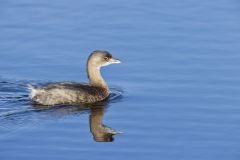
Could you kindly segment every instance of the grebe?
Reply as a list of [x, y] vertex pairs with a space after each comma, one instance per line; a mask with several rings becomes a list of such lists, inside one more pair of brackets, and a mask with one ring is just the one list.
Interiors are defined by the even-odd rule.
[[105, 100], [109, 95], [109, 89], [107, 84], [101, 75], [100, 70], [101, 67], [106, 66], [112, 64], [117, 64], [122, 62], [115, 58], [113, 58], [111, 54], [107, 51], [96, 50], [92, 52], [89, 57], [87, 63], [87, 72], [89, 80], [89, 84], [84, 84], [73, 82], [67, 82], [51, 83], [40, 87], [36, 87], [29, 85], [29, 89], [31, 90], [30, 96], [33, 102], [37, 104], [50, 106], [52, 105], [71, 104], [69, 105], [81, 104], [85, 103], [90, 104], [100, 101]]

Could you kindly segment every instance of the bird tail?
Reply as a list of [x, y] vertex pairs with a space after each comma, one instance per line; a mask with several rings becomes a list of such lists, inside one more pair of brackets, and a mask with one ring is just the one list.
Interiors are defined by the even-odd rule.
[[29, 84], [28, 83], [27, 88], [30, 92], [29, 96], [31, 99], [35, 97], [37, 93], [37, 90], [33, 85]]

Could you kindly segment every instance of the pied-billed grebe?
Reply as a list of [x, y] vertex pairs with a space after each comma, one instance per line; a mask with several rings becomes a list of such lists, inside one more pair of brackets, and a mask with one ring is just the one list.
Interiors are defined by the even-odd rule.
[[121, 63], [121, 61], [112, 57], [110, 53], [106, 51], [102, 51], [98, 50], [99, 51], [93, 51], [90, 55], [87, 62], [87, 72], [89, 80], [89, 84], [84, 84], [73, 82], [67, 82], [51, 83], [41, 87], [28, 86], [31, 91], [30, 98], [31, 96], [32, 101], [38, 104], [45, 105], [71, 104], [94, 103], [106, 99], [109, 95], [109, 89], [105, 81], [101, 75], [100, 70], [101, 66], [106, 66], [112, 64], [116, 64]]

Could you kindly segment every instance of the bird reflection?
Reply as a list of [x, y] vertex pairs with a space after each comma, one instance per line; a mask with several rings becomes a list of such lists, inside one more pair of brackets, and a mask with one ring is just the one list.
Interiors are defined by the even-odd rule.
[[110, 142], [114, 141], [113, 135], [114, 137], [114, 135], [122, 133], [123, 132], [118, 132], [112, 129], [104, 124], [103, 123], [104, 114], [106, 109], [106, 105], [94, 105], [88, 106], [90, 105], [78, 106], [63, 106], [51, 107], [47, 108], [43, 106], [34, 105], [34, 110], [19, 111], [20, 112], [14, 111], [16, 112], [5, 112], [0, 114], [1, 122], [2, 124], [7, 126], [10, 124], [24, 124], [28, 122], [38, 121], [39, 122], [37, 114], [39, 117], [44, 118], [42, 117], [43, 115], [46, 119], [51, 118], [59, 118], [67, 116], [72, 114], [76, 114], [89, 113], [89, 128], [94, 140], [97, 142]]
[[114, 140], [113, 135], [118, 134], [123, 132], [119, 132], [115, 131], [109, 127], [103, 124], [103, 119], [105, 107], [103, 106], [98, 106], [96, 107], [91, 107], [91, 112], [89, 118], [89, 120], [90, 130], [93, 136], [95, 141], [100, 142], [112, 142]]
[[[103, 123], [103, 119], [105, 111], [107, 107], [107, 102], [100, 102], [100, 103], [93, 105], [70, 106], [61, 106], [53, 108], [52, 107], [48, 108], [52, 111], [50, 113], [58, 117], [75, 113], [78, 113], [89, 112], [89, 124], [90, 132], [92, 133], [93, 137], [93, 139], [97, 142], [110, 142], [114, 141], [114, 140], [113, 136], [117, 134], [124, 133], [122, 132], [118, 132], [112, 129]], [[39, 106], [35, 105], [36, 108], [46, 110], [45, 106]]]

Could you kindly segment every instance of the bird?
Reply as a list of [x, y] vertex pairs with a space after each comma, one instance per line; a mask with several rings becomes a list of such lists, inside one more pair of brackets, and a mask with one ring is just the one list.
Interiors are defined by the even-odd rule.
[[88, 104], [92, 104], [106, 99], [109, 97], [110, 91], [108, 86], [106, 82], [103, 78], [100, 71], [101, 67], [110, 65], [111, 64], [118, 64], [122, 62], [118, 59], [113, 57], [111, 53], [107, 51], [103, 50], [95, 50], [89, 55], [86, 66], [89, 83], [67, 82], [58, 82], [50, 83], [40, 86], [34, 86], [29, 83], [28, 88], [30, 91], [30, 97], [33, 103], [40, 105], [52, 106], [55, 105], [69, 105]]

